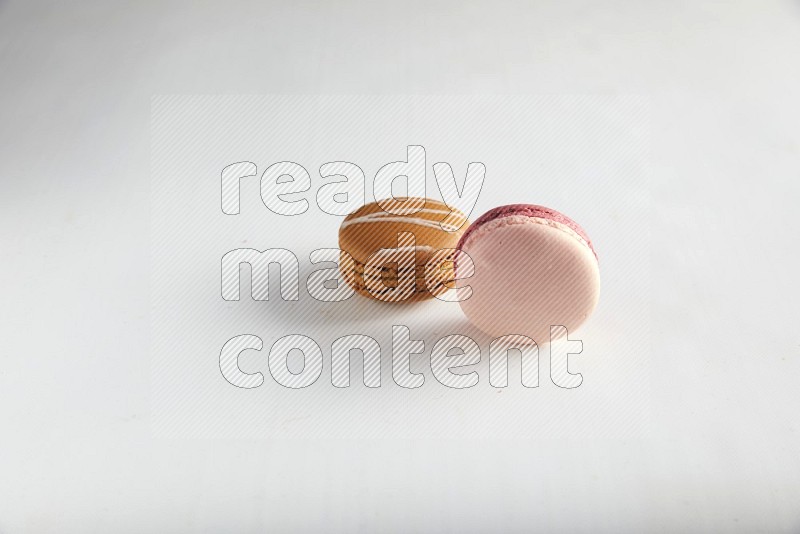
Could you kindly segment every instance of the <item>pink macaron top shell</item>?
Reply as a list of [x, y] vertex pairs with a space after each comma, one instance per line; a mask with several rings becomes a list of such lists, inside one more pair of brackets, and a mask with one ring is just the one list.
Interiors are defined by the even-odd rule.
[[553, 209], [538, 205], [528, 204], [511, 204], [497, 207], [485, 213], [472, 223], [460, 239], [457, 248], [462, 249], [465, 244], [473, 233], [484, 224], [503, 217], [514, 216], [525, 216], [539, 218], [553, 221], [562, 224], [577, 233], [587, 244], [597, 259], [597, 254], [586, 232], [574, 221], [565, 215]]
[[552, 209], [531, 205], [512, 205], [493, 209], [473, 223], [459, 242], [455, 263], [456, 276], [464, 282], [457, 288], [460, 306], [471, 323], [485, 333], [495, 338], [508, 335], [539, 344], [548, 343], [578, 329], [594, 311], [599, 299], [600, 282], [598, 261], [587, 235], [574, 221]]

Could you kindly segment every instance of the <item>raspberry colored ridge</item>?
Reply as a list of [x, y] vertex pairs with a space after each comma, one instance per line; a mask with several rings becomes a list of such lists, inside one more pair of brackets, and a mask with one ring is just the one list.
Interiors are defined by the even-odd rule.
[[543, 206], [527, 204], [513, 204], [497, 207], [485, 213], [472, 223], [462, 236], [456, 248], [461, 249], [471, 234], [482, 225], [491, 221], [505, 217], [519, 215], [550, 220], [565, 225], [577, 233], [588, 245], [594, 255], [597, 259], [597, 254], [588, 236], [582, 228], [574, 221], [565, 215], [555, 210]]

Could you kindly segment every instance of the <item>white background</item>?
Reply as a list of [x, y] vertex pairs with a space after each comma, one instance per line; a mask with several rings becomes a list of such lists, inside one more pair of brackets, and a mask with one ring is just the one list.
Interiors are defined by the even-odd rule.
[[[153, 100], [151, 237], [152, 419], [155, 435], [166, 437], [457, 438], [619, 439], [645, 436], [650, 417], [650, 190], [648, 162], [648, 102], [640, 96], [301, 96], [271, 95], [264, 97], [234, 96], [158, 96]], [[535, 202], [565, 210], [589, 231], [600, 257], [603, 299], [586, 327], [571, 332], [574, 356], [570, 370], [586, 375], [586, 383], [574, 392], [558, 388], [550, 379], [550, 347], [540, 347], [540, 389], [523, 389], [518, 358], [513, 358], [508, 373], [511, 387], [496, 390], [489, 384], [489, 337], [470, 325], [456, 302], [432, 301], [393, 305], [356, 297], [340, 302], [321, 302], [311, 297], [305, 285], [310, 273], [336, 264], [311, 265], [311, 250], [338, 247], [338, 231], [342, 218], [322, 211], [317, 195], [323, 182], [318, 170], [327, 160], [356, 162], [366, 176], [359, 187], [373, 200], [376, 172], [390, 161], [406, 159], [409, 142], [425, 147], [426, 193], [430, 198], [442, 198], [431, 166], [446, 160], [462, 184], [469, 161], [483, 162], [486, 173], [478, 198], [454, 203], [474, 219], [495, 206], [517, 202]], [[273, 267], [268, 302], [250, 298], [250, 267], [241, 269], [239, 301], [221, 298], [221, 259], [229, 250], [283, 248], [299, 259], [299, 300], [280, 299], [278, 272]], [[325, 372], [304, 391], [286, 391], [271, 377], [267, 363], [271, 345], [281, 337], [297, 334], [308, 336], [322, 348]], [[478, 383], [471, 392], [439, 385], [430, 370], [434, 343], [451, 334], [470, 336], [483, 350]], [[382, 388], [378, 391], [363, 386], [362, 357], [352, 357], [351, 387], [345, 391], [331, 385], [330, 347], [335, 339], [352, 334], [372, 336], [382, 346]], [[286, 217], [268, 210], [260, 195], [260, 177], [271, 163], [289, 158], [310, 173], [310, 191], [286, 196], [309, 203], [306, 212]], [[221, 377], [219, 352], [229, 339], [244, 334], [261, 337], [264, 350], [242, 353], [238, 361], [244, 372], [266, 374], [267, 382], [257, 390], [239, 390]], [[425, 342], [423, 353], [411, 356], [410, 371], [424, 374], [425, 384], [413, 392], [398, 386], [392, 376], [392, 325], [408, 326], [411, 337]], [[220, 178], [222, 168], [247, 158], [257, 166], [256, 175], [239, 180], [240, 213], [228, 216], [221, 211]], [[527, 256], [507, 257], [511, 276]], [[287, 358], [296, 373], [303, 366], [299, 351]], [[364, 204], [355, 197], [349, 211]]]
[[[674, 2], [420, 3], [219, 3], [0, 3], [0, 230], [4, 305], [0, 314], [2, 357], [0, 379], [0, 532], [371, 531], [797, 531], [800, 527], [800, 472], [796, 377], [800, 369], [797, 303], [799, 166], [800, 6], [795, 2]], [[613, 439], [526, 437], [506, 439], [383, 438], [173, 439], [152, 434], [150, 343], [150, 104], [153, 93], [230, 94], [299, 93], [642, 94], [650, 100], [651, 240], [650, 345], [649, 431]]]

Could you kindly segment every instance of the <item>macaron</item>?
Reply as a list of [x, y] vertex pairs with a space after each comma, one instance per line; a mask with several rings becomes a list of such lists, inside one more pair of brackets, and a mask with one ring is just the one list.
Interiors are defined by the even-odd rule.
[[[458, 294], [461, 308], [469, 320], [483, 332], [493, 337], [511, 334], [526, 336], [541, 346], [551, 341], [551, 326], [564, 326], [570, 335], [585, 322], [597, 305], [600, 292], [600, 276], [597, 255], [588, 234], [574, 221], [556, 210], [537, 205], [515, 204], [494, 208], [477, 219], [462, 236], [457, 247], [468, 255], [475, 267], [472, 276], [459, 282]], [[467, 270], [460, 252], [455, 261], [456, 277]], [[554, 330], [563, 337], [564, 328]]]
[[342, 222], [339, 230], [340, 266], [344, 279], [360, 295], [383, 301], [420, 301], [438, 296], [452, 287], [454, 279], [453, 258], [457, 244], [468, 227], [467, 217], [461, 212], [433, 199], [412, 197], [401, 203], [395, 202], [391, 212], [384, 210], [378, 202], [369, 203], [349, 214]]

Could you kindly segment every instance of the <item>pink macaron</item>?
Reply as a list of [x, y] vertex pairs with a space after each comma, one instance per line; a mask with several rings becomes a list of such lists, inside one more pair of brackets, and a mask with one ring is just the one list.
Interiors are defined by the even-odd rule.
[[[515, 204], [494, 208], [477, 219], [467, 230], [459, 241], [458, 248], [467, 254], [474, 264], [472, 276], [463, 280], [458, 291], [461, 306], [468, 319], [482, 331], [494, 337], [510, 334], [526, 336], [539, 345], [551, 342], [551, 326], [564, 326], [570, 335], [585, 322], [597, 305], [600, 289], [599, 267], [596, 252], [586, 232], [570, 218], [550, 208], [526, 204]], [[464, 277], [466, 258], [456, 256], [456, 277]], [[554, 329], [558, 336], [564, 336], [564, 328]]]

